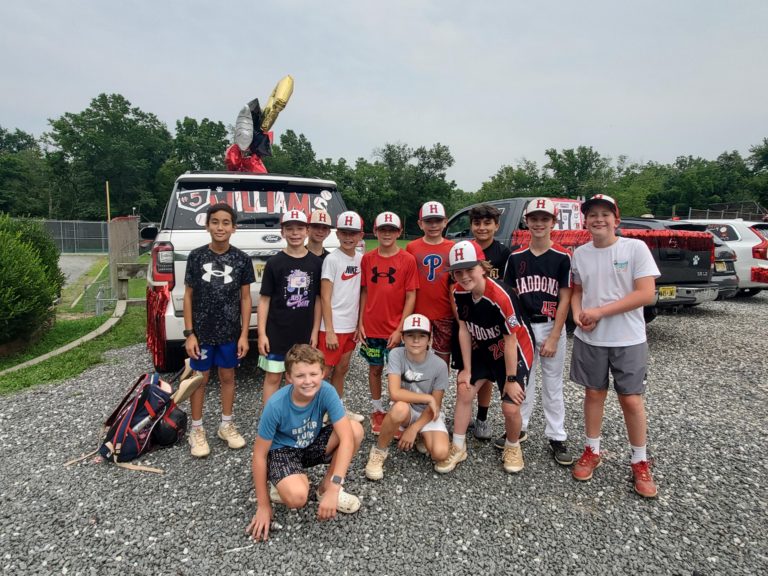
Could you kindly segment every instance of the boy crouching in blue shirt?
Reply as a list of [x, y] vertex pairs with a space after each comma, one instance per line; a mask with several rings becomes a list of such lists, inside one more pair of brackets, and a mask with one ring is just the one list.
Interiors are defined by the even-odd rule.
[[[257, 510], [247, 529], [253, 539], [267, 539], [272, 515], [271, 502], [284, 504], [290, 508], [301, 508], [307, 504], [310, 486], [305, 469], [322, 464], [330, 464], [317, 492], [319, 502], [318, 519], [325, 520], [335, 517], [337, 512], [354, 513], [361, 507], [359, 499], [343, 490], [344, 481], [350, 462], [359, 448], [364, 435], [363, 426], [345, 416], [345, 410], [334, 387], [323, 380], [324, 358], [321, 352], [306, 344], [296, 344], [287, 352], [284, 362], [288, 385], [275, 392], [266, 404], [261, 417], [253, 450], [252, 472], [257, 501]], [[327, 411], [331, 424], [323, 426], [323, 416]], [[270, 490], [267, 484], [268, 479], [274, 487]]]

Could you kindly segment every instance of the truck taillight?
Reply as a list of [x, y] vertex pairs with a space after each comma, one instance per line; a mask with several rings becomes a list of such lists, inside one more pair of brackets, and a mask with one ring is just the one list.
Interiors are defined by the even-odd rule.
[[156, 282], [167, 282], [168, 289], [172, 290], [175, 284], [174, 269], [174, 258], [173, 245], [169, 242], [157, 242], [152, 249], [152, 262], [153, 280]]
[[757, 231], [753, 228], [750, 230], [762, 241], [758, 244], [752, 247], [752, 254], [753, 258], [758, 259], [768, 260], [768, 240], [761, 233]]

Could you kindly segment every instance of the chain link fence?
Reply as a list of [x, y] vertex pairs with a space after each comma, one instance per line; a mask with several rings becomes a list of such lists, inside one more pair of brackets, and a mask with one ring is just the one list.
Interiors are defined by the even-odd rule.
[[701, 209], [689, 208], [688, 219], [733, 219], [740, 218], [746, 221], [755, 221], [760, 222], [768, 213], [768, 211], [755, 201], [738, 202], [719, 204], [714, 204], [705, 209]]
[[109, 243], [108, 222], [54, 220], [42, 220], [43, 225], [53, 239], [60, 252], [65, 253], [107, 253], [109, 249]]

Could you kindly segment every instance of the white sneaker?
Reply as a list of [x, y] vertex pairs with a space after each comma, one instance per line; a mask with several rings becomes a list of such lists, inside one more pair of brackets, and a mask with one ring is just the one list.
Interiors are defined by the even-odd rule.
[[217, 432], [218, 437], [226, 442], [231, 449], [239, 449], [244, 447], [246, 443], [244, 438], [239, 433], [233, 421], [229, 421], [220, 425]]
[[424, 455], [428, 454], [428, 450], [424, 442], [423, 437], [419, 434], [415, 442], [415, 448], [419, 453]]
[[347, 408], [346, 413], [346, 414], [350, 420], [362, 423], [365, 419], [363, 415], [352, 411], [348, 409]]
[[[357, 512], [359, 510], [361, 503], [359, 498], [346, 492], [345, 492], [343, 488], [339, 490], [337, 505], [337, 512], [342, 513], [349, 514]], [[321, 495], [318, 490], [317, 495], [318, 502], [322, 497], [322, 493]]]
[[378, 450], [376, 446], [372, 446], [369, 453], [369, 458], [365, 468], [365, 474], [368, 479], [376, 481], [382, 479], [384, 475], [383, 468], [384, 463], [389, 454]]
[[207, 457], [210, 453], [210, 449], [206, 437], [205, 429], [202, 427], [193, 427], [188, 435], [188, 442], [191, 448], [191, 455], [198, 458]]
[[275, 504], [284, 504], [277, 489], [274, 485], [270, 483], [269, 497], [271, 502]]
[[460, 462], [463, 462], [467, 457], [467, 453], [466, 446], [459, 448], [451, 442], [450, 451], [448, 457], [434, 466], [435, 471], [442, 474], [448, 473], [454, 470]]

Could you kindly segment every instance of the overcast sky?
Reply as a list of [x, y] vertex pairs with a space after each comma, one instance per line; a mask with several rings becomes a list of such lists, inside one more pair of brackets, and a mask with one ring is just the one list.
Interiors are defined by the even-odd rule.
[[287, 73], [295, 78], [294, 96], [274, 127], [276, 137], [287, 128], [306, 134], [319, 158], [371, 159], [374, 149], [392, 141], [415, 146], [448, 145], [456, 161], [448, 176], [462, 188], [472, 192], [504, 166], [526, 158], [542, 163], [545, 149], [590, 146], [613, 159], [624, 153], [632, 160], [670, 162], [680, 154], [713, 158], [727, 149], [744, 153], [768, 135], [768, 73], [768, 2], [703, 0], [630, 2], [406, 0], [372, 1], [268, 1], [140, 0], [127, 2], [62, 0], [4, 0], [0, 6], [0, 125], [7, 129], [19, 128], [38, 136], [48, 128], [47, 119], [84, 110], [98, 93], [120, 93], [142, 110], [154, 113], [173, 130], [176, 120], [188, 116], [233, 124], [239, 109], [254, 96], [264, 103], [278, 80]]

